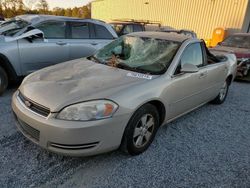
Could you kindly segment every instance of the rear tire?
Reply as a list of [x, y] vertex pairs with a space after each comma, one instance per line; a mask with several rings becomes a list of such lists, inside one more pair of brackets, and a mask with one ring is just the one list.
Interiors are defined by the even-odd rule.
[[3, 94], [6, 89], [8, 85], [8, 78], [7, 74], [3, 68], [1, 66], [0, 69], [0, 96]]
[[156, 107], [150, 104], [145, 104], [145, 105], [138, 109], [131, 118], [125, 130], [123, 137], [121, 148], [124, 152], [128, 153], [131, 155], [138, 155], [146, 151], [154, 139], [156, 133], [159, 127], [159, 115], [157, 110]]
[[230, 83], [229, 80], [226, 80], [223, 85], [217, 97], [212, 101], [210, 102], [213, 104], [214, 104], [218, 105], [223, 104], [227, 97], [228, 92]]

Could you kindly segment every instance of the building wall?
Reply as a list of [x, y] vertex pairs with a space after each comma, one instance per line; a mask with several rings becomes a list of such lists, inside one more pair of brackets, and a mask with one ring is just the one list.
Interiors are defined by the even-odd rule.
[[250, 0], [97, 0], [92, 3], [92, 18], [99, 19], [109, 22], [115, 19], [133, 19], [157, 21], [161, 21], [163, 25], [170, 26], [179, 29], [190, 29], [195, 31], [201, 39], [202, 38], [207, 39], [212, 37], [212, 32], [215, 27], [223, 27], [235, 30], [240, 30], [242, 29], [248, 3]]

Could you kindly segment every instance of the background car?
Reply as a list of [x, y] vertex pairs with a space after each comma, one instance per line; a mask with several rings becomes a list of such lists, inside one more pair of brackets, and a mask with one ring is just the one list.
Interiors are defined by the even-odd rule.
[[66, 61], [92, 55], [97, 50], [108, 44], [118, 36], [110, 25], [98, 20], [86, 19], [81, 19], [55, 16], [35, 15], [22, 15], [24, 16], [19, 16], [3, 23], [0, 27], [0, 94], [4, 92], [10, 80], [17, 80], [20, 76], [24, 76], [35, 71], [45, 67]]
[[29, 139], [40, 146], [50, 151], [66, 155], [79, 156], [93, 155], [106, 152], [120, 148], [132, 155], [137, 155], [145, 151], [151, 144], [159, 127], [211, 101], [216, 104], [222, 104], [226, 99], [229, 87], [234, 78], [236, 71], [236, 58], [234, 54], [222, 54], [218, 57], [208, 52], [203, 41], [185, 36], [160, 32], [138, 32], [123, 36], [101, 49], [93, 56], [53, 66], [39, 71], [27, 77], [12, 98], [12, 108], [14, 112], [19, 130]]
[[161, 24], [160, 22], [155, 22], [142, 20], [138, 20], [130, 19], [132, 20], [123, 19], [119, 20], [113, 20], [115, 21], [110, 23], [117, 33], [119, 37], [120, 36], [135, 32], [150, 31], [155, 31], [160, 30]]
[[197, 38], [197, 35], [194, 31], [190, 30], [180, 29], [182, 30], [170, 29], [163, 29], [165, 28], [161, 29], [162, 32], [171, 33], [175, 33], [188, 36], [193, 38]]
[[219, 51], [232, 52], [236, 54], [238, 65], [237, 71], [237, 75], [236, 79], [241, 80], [250, 81], [250, 33], [239, 33], [228, 36], [224, 41], [219, 43], [213, 50]]

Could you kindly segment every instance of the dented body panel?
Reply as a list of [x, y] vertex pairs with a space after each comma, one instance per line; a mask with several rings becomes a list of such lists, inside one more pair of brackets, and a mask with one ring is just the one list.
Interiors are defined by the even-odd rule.
[[[22, 124], [26, 124], [40, 132], [40, 140], [33, 141], [44, 148], [64, 155], [83, 156], [93, 155], [117, 149], [121, 143], [124, 131], [130, 119], [137, 109], [149, 102], [156, 101], [162, 103], [165, 109], [165, 114], [160, 114], [163, 118], [162, 124], [169, 122], [183, 115], [214, 99], [218, 94], [224, 82], [230, 77], [234, 78], [235, 73], [236, 59], [234, 55], [226, 55], [223, 61], [199, 67], [197, 72], [176, 74], [176, 70], [183, 55], [187, 48], [192, 44], [201, 43], [199, 39], [192, 39], [164, 33], [140, 33], [132, 34], [129, 36], [151, 38], [169, 40], [181, 42], [181, 45], [171, 62], [166, 72], [158, 75], [150, 74], [146, 74], [93, 62], [85, 58], [69, 62], [44, 69], [30, 75], [25, 79], [19, 89], [13, 96], [12, 103], [12, 107], [17, 118], [19, 128], [26, 137], [30, 138], [28, 133], [23, 130]], [[101, 120], [83, 121], [69, 121], [59, 120], [57, 117], [64, 108], [73, 104], [77, 104], [100, 99], [112, 101], [119, 106], [117, 110], [111, 118]], [[47, 108], [51, 111], [47, 117], [39, 117], [28, 107], [20, 99], [19, 94], [24, 96], [28, 101], [34, 102]], [[79, 149], [66, 148], [66, 146], [76, 147], [80, 145], [95, 145], [89, 149]], [[206, 56], [205, 51], [203, 51], [204, 61]], [[55, 142], [57, 145], [50, 145]]]

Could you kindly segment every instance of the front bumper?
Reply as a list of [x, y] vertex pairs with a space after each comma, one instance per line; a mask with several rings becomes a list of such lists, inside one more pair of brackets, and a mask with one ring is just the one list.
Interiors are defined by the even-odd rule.
[[28, 109], [25, 106], [21, 101], [17, 99], [17, 92], [13, 95], [12, 102], [12, 107], [17, 124], [18, 129], [22, 132], [24, 136], [40, 146], [52, 152], [64, 155], [75, 156], [89, 156], [107, 152], [117, 149], [120, 145], [125, 128], [129, 119], [129, 115], [124, 115], [107, 119], [95, 121], [82, 122], [70, 121], [59, 120], [55, 118], [56, 114], [51, 113], [47, 118], [39, 116]]

